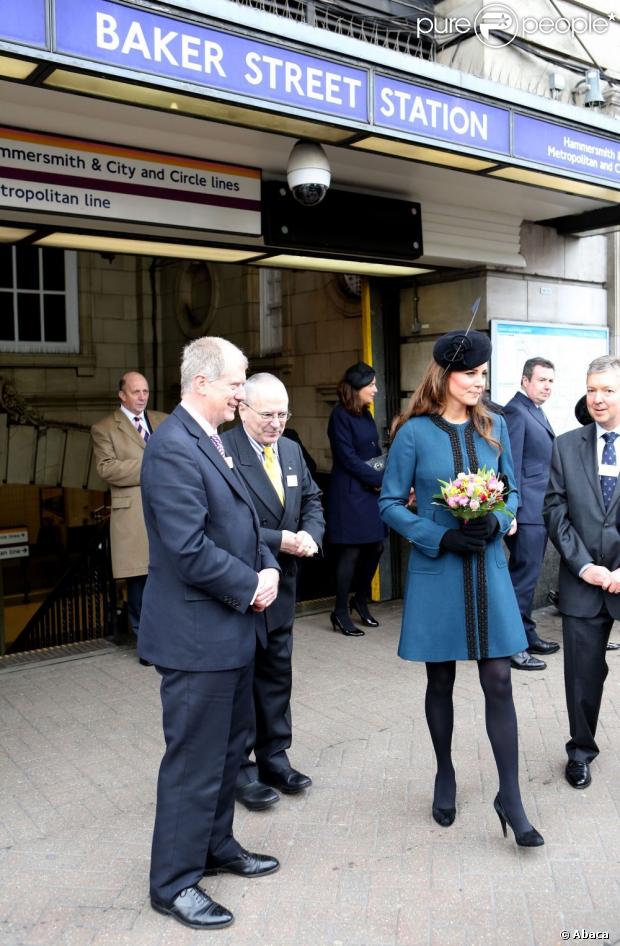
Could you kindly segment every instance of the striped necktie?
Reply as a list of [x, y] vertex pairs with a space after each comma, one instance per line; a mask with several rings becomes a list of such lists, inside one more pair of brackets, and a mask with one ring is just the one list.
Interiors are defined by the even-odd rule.
[[149, 443], [148, 442], [150, 435], [146, 427], [142, 425], [141, 420], [139, 415], [133, 416], [133, 418], [137, 431], [143, 439], [145, 443]]
[[213, 444], [221, 455], [223, 457], [225, 457], [225, 451], [223, 443], [221, 439], [217, 433], [209, 436]]
[[275, 490], [282, 505], [284, 505], [284, 491], [280, 472], [273, 449], [271, 445], [264, 445], [264, 468]]

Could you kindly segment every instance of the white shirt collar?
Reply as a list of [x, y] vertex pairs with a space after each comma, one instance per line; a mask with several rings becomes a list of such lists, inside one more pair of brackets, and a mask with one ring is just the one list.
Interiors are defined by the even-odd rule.
[[123, 403], [119, 405], [121, 411], [126, 415], [133, 425], [135, 417], [137, 417], [143, 425], [145, 424], [144, 413], [142, 412], [138, 414], [129, 410]]
[[189, 404], [185, 400], [181, 400], [180, 404], [187, 412], [206, 433], [210, 437], [217, 435], [217, 428], [215, 428], [201, 415]]
[[615, 428], [611, 431], [606, 430], [597, 422], [595, 422], [597, 433], [597, 438], [602, 438], [605, 433], [615, 432], [620, 438], [620, 425]]
[[[244, 427], [245, 434], [254, 450], [262, 461], [264, 459], [264, 445], [261, 444], [253, 438], [252, 438]], [[271, 446], [275, 457], [279, 462], [279, 453], [277, 443], [277, 441], [270, 445]]]

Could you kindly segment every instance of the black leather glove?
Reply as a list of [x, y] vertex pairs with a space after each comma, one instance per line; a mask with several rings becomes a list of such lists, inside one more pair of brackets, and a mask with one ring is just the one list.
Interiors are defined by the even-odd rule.
[[442, 537], [440, 541], [440, 549], [462, 555], [484, 551], [486, 543], [484, 539], [469, 535], [459, 529], [449, 529]]
[[493, 513], [488, 513], [483, 516], [469, 521], [463, 521], [462, 526], [463, 531], [469, 536], [482, 539], [486, 542], [490, 541], [495, 535], [499, 528], [499, 521]]

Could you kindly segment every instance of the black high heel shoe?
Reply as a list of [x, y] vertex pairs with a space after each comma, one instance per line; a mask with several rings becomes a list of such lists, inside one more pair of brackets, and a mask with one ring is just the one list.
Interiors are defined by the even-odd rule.
[[448, 808], [441, 808], [433, 804], [432, 807], [432, 815], [434, 819], [441, 827], [450, 827], [454, 822], [456, 814], [456, 807]]
[[534, 828], [519, 834], [515, 829], [503, 807], [498, 793], [494, 801], [494, 808], [499, 818], [503, 833], [505, 839], [507, 835], [506, 825], [509, 825], [513, 831], [517, 845], [521, 846], [532, 847], [540, 846], [544, 844], [544, 839], [540, 833]]
[[365, 632], [356, 626], [348, 618], [342, 619], [333, 611], [330, 615], [330, 619], [334, 631], [339, 631], [344, 635], [357, 637], [365, 635]]
[[376, 627], [380, 626], [378, 621], [371, 615], [365, 602], [360, 604], [354, 595], [349, 602], [349, 608], [350, 612], [356, 611], [359, 616], [361, 622], [364, 626], [371, 627]]

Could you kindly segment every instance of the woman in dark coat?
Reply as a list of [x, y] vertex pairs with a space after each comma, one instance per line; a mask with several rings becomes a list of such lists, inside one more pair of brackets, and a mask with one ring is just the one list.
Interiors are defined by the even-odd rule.
[[[519, 790], [517, 723], [511, 688], [510, 655], [527, 645], [501, 539], [509, 529], [519, 501], [515, 490], [506, 500], [507, 512], [495, 511], [466, 523], [456, 519], [449, 510], [434, 503], [433, 496], [439, 492], [439, 480], [452, 480], [460, 473], [485, 467], [499, 473], [514, 491], [514, 474], [506, 424], [502, 415], [491, 413], [482, 401], [491, 346], [486, 334], [451, 332], [436, 341], [432, 361], [399, 421], [389, 456], [379, 505], [384, 520], [411, 543], [405, 593], [399, 656], [427, 663], [426, 715], [437, 761], [432, 815], [439, 824], [447, 828], [455, 819], [456, 778], [451, 755], [453, 723], [452, 695], [457, 660], [476, 660], [485, 700], [487, 730], [499, 773], [499, 790], [494, 805], [505, 834], [508, 822], [521, 846], [539, 846], [544, 841], [526, 817]], [[416, 493], [417, 513], [412, 513], [407, 505], [412, 484]]]
[[359, 361], [347, 370], [337, 389], [339, 402], [333, 409], [328, 425], [333, 461], [328, 497], [327, 534], [336, 555], [336, 606], [330, 617], [333, 628], [348, 636], [362, 636], [365, 632], [353, 623], [349, 612], [355, 610], [364, 626], [377, 627], [378, 623], [368, 610], [370, 585], [382, 552], [386, 529], [380, 518], [377, 499], [384, 472], [376, 470], [365, 462], [382, 454], [377, 428], [369, 409], [377, 392], [374, 367]]

